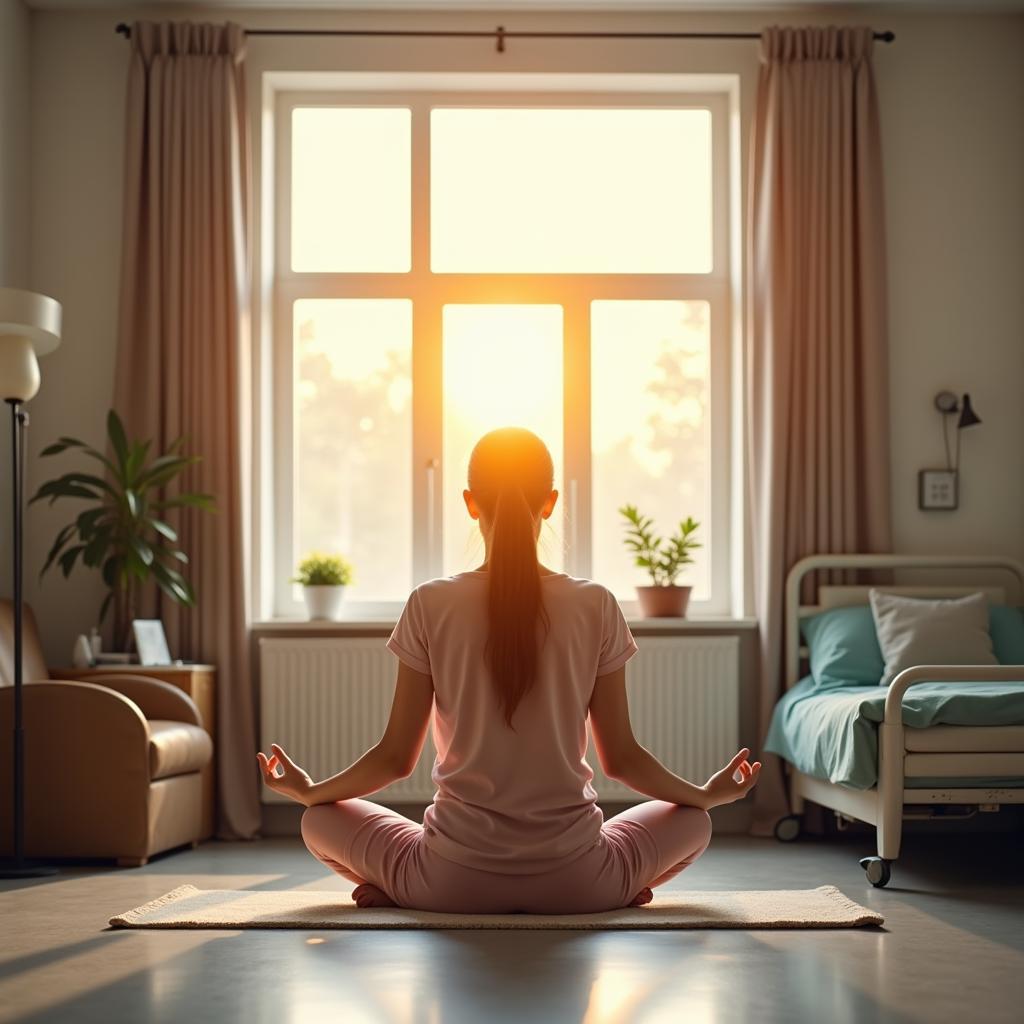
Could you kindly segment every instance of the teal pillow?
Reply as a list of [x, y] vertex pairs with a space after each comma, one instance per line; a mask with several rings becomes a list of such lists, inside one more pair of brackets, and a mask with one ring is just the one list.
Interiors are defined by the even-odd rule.
[[990, 616], [990, 630], [995, 655], [1000, 664], [1024, 665], [1024, 608], [1001, 605], [992, 605], [989, 610]]
[[[811, 673], [816, 685], [822, 688], [855, 685], [879, 685], [884, 674], [884, 660], [878, 641], [870, 606], [852, 606], [832, 609], [801, 621], [801, 629], [808, 646]], [[1024, 608], [1001, 605], [989, 605], [989, 622], [994, 654], [1000, 664], [1024, 665]]]
[[871, 607], [866, 605], [834, 608], [801, 621], [801, 627], [808, 646], [811, 673], [817, 687], [825, 688], [854, 685], [878, 686], [884, 673], [884, 659], [878, 642]]

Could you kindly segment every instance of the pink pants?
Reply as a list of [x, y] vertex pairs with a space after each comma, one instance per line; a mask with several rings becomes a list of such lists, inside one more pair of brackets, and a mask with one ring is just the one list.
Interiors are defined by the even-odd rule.
[[597, 842], [578, 858], [545, 874], [519, 875], [500, 874], [466, 867], [439, 856], [424, 844], [422, 826], [393, 811], [363, 799], [311, 806], [303, 813], [301, 831], [306, 846], [315, 857], [338, 874], [354, 883], [375, 885], [400, 906], [431, 911], [473, 913], [590, 913], [625, 907], [646, 887], [656, 887], [674, 877], [702, 854], [710, 841], [711, 823], [706, 811], [659, 801], [642, 802], [605, 822]]

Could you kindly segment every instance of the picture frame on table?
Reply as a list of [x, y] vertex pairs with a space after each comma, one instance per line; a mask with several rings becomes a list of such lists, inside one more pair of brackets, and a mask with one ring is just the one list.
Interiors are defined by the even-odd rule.
[[172, 663], [163, 626], [161, 620], [155, 620], [135, 619], [132, 624], [134, 638], [140, 665], [149, 666], [169, 665]]

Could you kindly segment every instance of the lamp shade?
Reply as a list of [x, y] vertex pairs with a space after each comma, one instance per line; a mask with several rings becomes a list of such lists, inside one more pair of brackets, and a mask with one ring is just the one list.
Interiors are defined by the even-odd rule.
[[963, 400], [961, 412], [958, 423], [958, 429], [962, 429], [979, 424], [983, 421], [977, 416], [972, 407], [969, 394], [965, 393], [963, 396]]
[[60, 345], [62, 308], [59, 302], [42, 294], [11, 288], [0, 288], [0, 338], [7, 336], [17, 336], [27, 338], [31, 343], [36, 356], [46, 356]]
[[40, 378], [37, 357], [50, 353], [59, 346], [61, 334], [61, 306], [56, 300], [40, 294], [17, 289], [0, 288], [0, 399], [22, 402], [30, 400], [39, 390]]

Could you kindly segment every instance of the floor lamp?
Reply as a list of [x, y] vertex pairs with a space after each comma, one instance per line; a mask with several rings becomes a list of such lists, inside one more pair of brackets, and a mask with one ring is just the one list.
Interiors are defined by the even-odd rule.
[[10, 406], [12, 454], [12, 535], [14, 623], [13, 748], [13, 857], [0, 859], [0, 878], [32, 877], [56, 873], [54, 867], [29, 863], [24, 857], [24, 771], [22, 622], [23, 614], [22, 574], [23, 546], [23, 488], [25, 453], [24, 441], [29, 417], [21, 406], [36, 394], [41, 383], [37, 358], [55, 350], [60, 343], [61, 305], [47, 296], [15, 289], [0, 288], [0, 397]]

